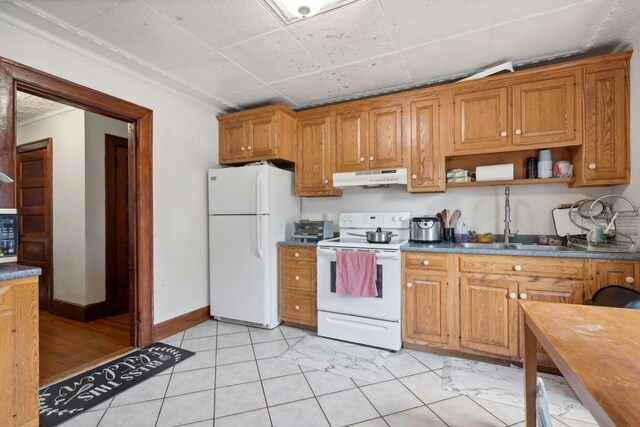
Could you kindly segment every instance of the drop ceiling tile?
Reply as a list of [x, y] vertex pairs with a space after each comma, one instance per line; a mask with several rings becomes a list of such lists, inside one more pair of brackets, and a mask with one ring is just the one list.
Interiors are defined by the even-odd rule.
[[341, 98], [349, 95], [328, 71], [311, 74], [273, 84], [271, 86], [295, 102], [300, 105], [307, 105], [324, 102]]
[[357, 95], [370, 93], [383, 89], [388, 89], [410, 85], [410, 81], [402, 63], [402, 59], [398, 53], [392, 54], [330, 70], [330, 72], [343, 87], [352, 95]]
[[489, 65], [485, 58], [490, 31], [485, 29], [444, 40], [402, 51], [403, 57], [413, 83], [428, 82], [464, 74], [469, 74], [484, 68]]
[[260, 86], [262, 87], [253, 88], [248, 90], [227, 94], [220, 97], [234, 104], [243, 109], [253, 108], [276, 103], [280, 103], [288, 105], [291, 107], [297, 107], [291, 100], [288, 99], [281, 94], [267, 86]]
[[494, 0], [449, 0], [445, 1], [439, 0], [404, 0], [400, 3], [396, 0], [380, 0], [394, 39], [398, 45], [399, 49], [403, 49], [483, 28], [490, 26]]
[[74, 26], [78, 26], [84, 23], [91, 18], [99, 14], [103, 11], [117, 4], [119, 0], [28, 0], [27, 2], [38, 8], [43, 10]]
[[219, 49], [277, 29], [282, 27], [273, 15], [257, 0], [225, 0], [221, 1], [203, 0], [144, 0], [148, 4], [191, 33], [213, 48]]
[[547, 14], [540, 15], [515, 22], [495, 26], [492, 30], [487, 57], [488, 61], [503, 60], [510, 60], [516, 63], [541, 58], [545, 58], [560, 54], [574, 52], [579, 50], [583, 41], [589, 38], [593, 31], [604, 17], [603, 15], [606, 10], [606, 0], [597, 0], [589, 3], [564, 9]]
[[222, 53], [247, 69], [262, 80], [268, 82], [283, 80], [304, 74], [308, 74], [320, 70], [321, 66], [303, 49], [294, 37], [284, 30], [280, 30], [222, 50]]
[[236, 92], [263, 85], [260, 81], [221, 55], [215, 52], [210, 54], [182, 64], [173, 67], [167, 70], [168, 74], [175, 78], [201, 90], [210, 96], [218, 96], [223, 94]]
[[376, 2], [371, 0], [364, 2], [358, 3], [296, 23], [290, 27], [293, 32], [310, 51], [313, 56], [320, 61], [323, 66], [330, 68], [393, 52], [395, 50], [395, 46], [389, 34], [381, 11]]
[[533, 15], [546, 13], [572, 5], [589, 2], [589, 0], [538, 0], [534, 1], [526, 0], [496, 0], [495, 14], [493, 23], [497, 24], [515, 20], [520, 20]]
[[174, 25], [143, 3], [135, 0], [129, 0], [87, 22], [81, 27], [85, 30], [127, 52], [131, 53], [143, 60], [163, 69], [170, 66], [207, 53], [210, 49], [176, 25]]

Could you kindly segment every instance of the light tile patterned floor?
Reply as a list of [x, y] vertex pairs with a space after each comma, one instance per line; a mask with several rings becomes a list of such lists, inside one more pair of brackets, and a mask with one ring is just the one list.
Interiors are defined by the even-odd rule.
[[[524, 413], [522, 409], [490, 401], [475, 399], [441, 390], [441, 372], [444, 358], [440, 355], [410, 350], [404, 350], [390, 356], [377, 380], [372, 382], [351, 379], [281, 361], [277, 356], [311, 332], [285, 326], [268, 331], [211, 320], [161, 341], [198, 352], [195, 356], [118, 395], [114, 398], [65, 423], [64, 427], [138, 427], [149, 426], [270, 427], [360, 426], [365, 427], [392, 426], [439, 426], [443, 427], [492, 426], [524, 426]], [[554, 427], [583, 427], [587, 424], [567, 419], [554, 419]]]

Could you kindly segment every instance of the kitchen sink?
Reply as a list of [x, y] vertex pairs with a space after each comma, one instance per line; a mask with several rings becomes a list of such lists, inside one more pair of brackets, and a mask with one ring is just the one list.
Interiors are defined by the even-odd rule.
[[555, 245], [523, 245], [518, 248], [522, 250], [538, 251], [549, 252], [556, 251], [560, 251], [566, 249], [566, 247], [565, 246]]
[[507, 244], [501, 243], [461, 243], [460, 247], [464, 248], [473, 249], [482, 249], [505, 250], [519, 250], [540, 251], [547, 252], [564, 250], [565, 246], [543, 245], [512, 243]]

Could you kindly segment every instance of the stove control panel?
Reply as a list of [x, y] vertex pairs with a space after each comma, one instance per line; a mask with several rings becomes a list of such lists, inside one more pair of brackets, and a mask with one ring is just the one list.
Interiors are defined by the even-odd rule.
[[373, 213], [341, 213], [340, 216], [339, 224], [341, 228], [366, 228], [374, 230], [379, 227], [382, 229], [402, 229], [409, 228], [411, 216], [409, 212], [395, 212]]

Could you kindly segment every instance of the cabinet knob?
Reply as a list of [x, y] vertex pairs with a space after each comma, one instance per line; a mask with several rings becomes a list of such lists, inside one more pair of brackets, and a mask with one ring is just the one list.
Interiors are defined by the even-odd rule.
[[324, 183], [325, 185], [329, 184], [329, 180], [328, 179], [324, 179]]
[[294, 307], [296, 311], [299, 311], [300, 310], [300, 306], [297, 305]]
[[503, 137], [506, 137], [508, 133], [506, 132], [508, 131], [503, 131], [499, 134]]
[[519, 129], [516, 129], [515, 132], [516, 135], [519, 135], [523, 132]]
[[294, 257], [299, 257], [300, 254], [297, 252], [295, 252], [294, 255]]
[[412, 283], [408, 282], [406, 285], [407, 288], [411, 288], [412, 287]]
[[423, 263], [424, 266], [429, 266], [430, 264], [429, 260], [424, 260]]
[[516, 293], [510, 293], [509, 296], [510, 299], [515, 300], [517, 297]]
[[521, 271], [522, 269], [523, 268], [519, 265], [516, 265], [512, 268], [516, 271]]
[[252, 150], [252, 146], [248, 146], [247, 149], [248, 150]]
[[294, 279], [297, 281], [301, 280], [300, 279], [300, 276], [296, 275], [295, 277], [294, 275]]
[[365, 158], [364, 157], [360, 157], [359, 161], [362, 162], [364, 162]]
[[597, 166], [595, 163], [592, 163], [588, 165], [588, 168], [591, 170], [595, 170]]
[[527, 298], [527, 294], [525, 293], [521, 293], [520, 295], [520, 299], [526, 300]]
[[410, 177], [414, 180], [417, 179], [417, 175], [415, 174], [414, 174]]
[[241, 147], [241, 149], [240, 147], [241, 151], [245, 151], [245, 147]]
[[373, 155], [372, 157], [371, 155], [369, 158], [370, 161], [373, 161], [374, 159]]
[[631, 284], [635, 282], [635, 281], [634, 277], [630, 276], [629, 276], [625, 278], [626, 283], [627, 283]]

